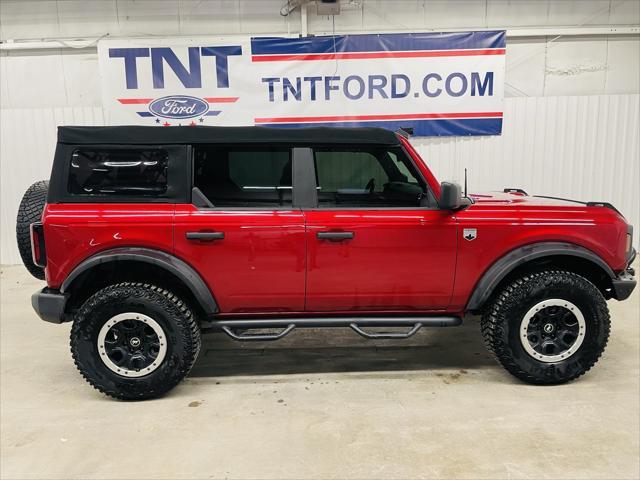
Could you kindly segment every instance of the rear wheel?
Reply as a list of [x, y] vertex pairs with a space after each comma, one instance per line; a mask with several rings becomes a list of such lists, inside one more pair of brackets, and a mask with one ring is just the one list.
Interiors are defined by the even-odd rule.
[[482, 332], [487, 346], [497, 359], [511, 374], [524, 381], [535, 384], [560, 384], [574, 379], [585, 373], [596, 363], [603, 352], [609, 336], [610, 322], [606, 301], [599, 290], [585, 278], [573, 273], [564, 271], [544, 271], [519, 278], [501, 292], [482, 317]]
[[45, 279], [44, 269], [34, 264], [31, 251], [31, 242], [30, 225], [41, 220], [42, 215], [46, 201], [49, 183], [48, 181], [38, 181], [30, 186], [24, 194], [19, 206], [16, 224], [16, 235], [18, 247], [23, 263], [29, 272], [35, 277], [42, 280]]
[[102, 289], [86, 301], [75, 317], [71, 333], [71, 350], [76, 365], [86, 380], [99, 391], [115, 398], [127, 400], [146, 399], [160, 396], [173, 388], [188, 374], [196, 359], [200, 346], [200, 333], [199, 328], [188, 306], [171, 292], [155, 286], [137, 283], [123, 283]]

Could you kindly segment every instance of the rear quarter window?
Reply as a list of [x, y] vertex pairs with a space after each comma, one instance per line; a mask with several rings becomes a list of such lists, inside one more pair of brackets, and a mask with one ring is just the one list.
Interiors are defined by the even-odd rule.
[[68, 193], [73, 195], [124, 196], [156, 197], [166, 194], [167, 188], [168, 152], [162, 149], [110, 149], [80, 148], [73, 151], [70, 163], [68, 181]]

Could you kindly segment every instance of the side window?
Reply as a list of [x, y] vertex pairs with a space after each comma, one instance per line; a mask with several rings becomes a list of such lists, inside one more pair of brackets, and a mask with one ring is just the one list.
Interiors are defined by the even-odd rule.
[[403, 159], [398, 157], [394, 152], [389, 152], [390, 157], [401, 174], [402, 174], [404, 181], [408, 182], [410, 179], [417, 184], [417, 180], [413, 173], [409, 169], [406, 164], [401, 160]]
[[198, 187], [215, 207], [271, 207], [290, 206], [292, 202], [292, 166], [290, 149], [279, 147], [244, 147], [240, 148], [220, 146], [194, 146], [194, 186]]
[[413, 165], [401, 149], [375, 148], [365, 146], [357, 148], [315, 147], [314, 154], [318, 193], [319, 208], [344, 207], [418, 207], [427, 191], [425, 184], [415, 170]]
[[377, 158], [372, 152], [362, 151], [347, 151], [331, 149], [316, 149], [315, 154], [316, 170], [320, 191], [329, 192], [342, 192], [346, 190], [352, 191], [356, 190], [363, 191], [382, 191], [384, 184], [388, 183], [389, 179]]
[[125, 196], [161, 196], [167, 192], [167, 173], [168, 155], [166, 151], [161, 149], [148, 150], [142, 149], [87, 149], [76, 149], [72, 155], [69, 173], [68, 186], [68, 193], [75, 195]]

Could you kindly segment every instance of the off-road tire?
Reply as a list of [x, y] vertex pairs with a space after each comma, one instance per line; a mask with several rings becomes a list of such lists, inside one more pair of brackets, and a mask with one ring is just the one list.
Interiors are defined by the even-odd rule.
[[[70, 336], [71, 351], [75, 363], [82, 376], [97, 390], [109, 396], [124, 400], [139, 400], [159, 397], [173, 388], [188, 374], [196, 360], [201, 344], [199, 327], [188, 305], [168, 290], [152, 285], [140, 283], [121, 283], [104, 288], [93, 295], [84, 303], [75, 316]], [[165, 358], [157, 369], [147, 375], [135, 378], [126, 378], [110, 370], [101, 359], [98, 350], [98, 335], [104, 324], [115, 315], [127, 312], [141, 313], [154, 319], [163, 329], [167, 339], [167, 350]]]
[[46, 201], [49, 183], [48, 181], [38, 181], [31, 185], [24, 194], [18, 209], [16, 228], [16, 235], [18, 248], [23, 262], [28, 271], [36, 278], [41, 280], [45, 279], [44, 269], [34, 264], [32, 260], [30, 226], [32, 223], [40, 221]]
[[[610, 330], [610, 320], [608, 308], [604, 297], [595, 285], [585, 278], [572, 272], [552, 270], [529, 274], [516, 280], [501, 291], [485, 311], [481, 321], [482, 334], [487, 347], [504, 368], [516, 377], [530, 384], [561, 384], [575, 379], [587, 372], [598, 360], [606, 346]], [[546, 363], [538, 360], [526, 352], [520, 340], [520, 326], [525, 315], [533, 306], [546, 299], [552, 298], [567, 300], [579, 308], [584, 317], [586, 328], [583, 342], [575, 352], [566, 359], [551, 363]]]

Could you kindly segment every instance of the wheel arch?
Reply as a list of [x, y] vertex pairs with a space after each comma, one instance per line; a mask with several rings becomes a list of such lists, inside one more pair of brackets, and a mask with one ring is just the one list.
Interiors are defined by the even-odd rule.
[[180, 258], [163, 251], [137, 247], [120, 247], [98, 253], [86, 259], [74, 268], [61, 285], [60, 293], [70, 295], [65, 310], [69, 313], [80, 306], [86, 299], [98, 290], [108, 285], [125, 281], [135, 281], [152, 284], [168, 289], [190, 304], [199, 317], [203, 319], [219, 311], [217, 303], [211, 291], [198, 272]]
[[579, 245], [563, 242], [540, 242], [516, 248], [494, 262], [476, 284], [467, 304], [466, 310], [472, 312], [480, 311], [484, 306], [504, 284], [521, 275], [546, 268], [558, 268], [568, 270], [583, 276], [596, 285], [606, 298], [612, 298], [614, 294], [612, 281], [616, 276], [610, 266], [595, 253]]

